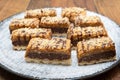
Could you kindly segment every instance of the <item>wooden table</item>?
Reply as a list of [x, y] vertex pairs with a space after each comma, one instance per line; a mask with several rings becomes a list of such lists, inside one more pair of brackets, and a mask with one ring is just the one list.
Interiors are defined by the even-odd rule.
[[[25, 11], [27, 9], [43, 8], [46, 7], [71, 7], [75, 6], [79, 7], [83, 7], [87, 9], [101, 14], [106, 16], [110, 18], [118, 24], [120, 25], [120, 0], [0, 0], [0, 21], [4, 20], [6, 18], [19, 12]], [[120, 64], [111, 70], [107, 72], [102, 74], [86, 80], [120, 80]], [[17, 79], [22, 80], [26, 80], [26, 78], [23, 78], [14, 74], [11, 73], [1, 68], [0, 69], [0, 80], [15, 80]]]

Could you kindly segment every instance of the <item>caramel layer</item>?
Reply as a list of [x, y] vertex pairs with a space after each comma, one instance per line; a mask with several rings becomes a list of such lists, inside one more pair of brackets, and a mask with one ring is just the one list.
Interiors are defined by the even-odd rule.
[[50, 39], [36, 38], [32, 38], [29, 43], [27, 47], [26, 54], [26, 55], [32, 52], [36, 52], [37, 51], [39, 53], [43, 52], [50, 53], [48, 52], [55, 53], [53, 52], [58, 53], [64, 53], [68, 55], [69, 55], [71, 50], [71, 48], [70, 50], [71, 46], [70, 42], [71, 44], [70, 40], [62, 38], [53, 38], [49, 40]]

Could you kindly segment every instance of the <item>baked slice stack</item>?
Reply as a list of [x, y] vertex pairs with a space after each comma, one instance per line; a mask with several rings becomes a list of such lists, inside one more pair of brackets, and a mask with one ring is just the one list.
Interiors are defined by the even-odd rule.
[[67, 38], [70, 39], [74, 49], [75, 47], [76, 49], [76, 46], [79, 41], [86, 40], [92, 38], [96, 38], [104, 36], [108, 36], [103, 24], [101, 21], [101, 19], [97, 16], [77, 16], [74, 21], [74, 23], [70, 24], [70, 25], [67, 32]]
[[72, 23], [68, 30], [67, 34], [67, 38], [70, 39], [73, 46], [74, 47], [76, 47], [77, 43], [80, 41], [89, 39], [94, 38], [96, 38], [104, 36], [108, 36], [106, 31], [104, 27], [102, 26], [96, 26], [92, 27], [94, 26], [80, 27], [74, 27]]
[[35, 29], [29, 28], [19, 28], [21, 29], [17, 29], [12, 32], [11, 37], [12, 42], [13, 46], [13, 49], [18, 50], [22, 50], [26, 49], [26, 47], [28, 44], [30, 40], [30, 39], [38, 37], [40, 38], [51, 39], [52, 35], [51, 29], [39, 28], [33, 28]]
[[60, 14], [58, 17], [57, 13], [55, 9], [45, 8], [31, 10], [27, 10], [23, 19], [13, 19], [10, 24], [9, 26], [12, 44], [13, 44], [13, 49], [18, 50], [25, 50], [26, 48], [25, 58], [26, 62], [46, 63], [47, 64], [55, 64], [70, 65], [71, 63], [71, 51], [72, 49], [76, 49], [77, 53], [78, 64], [81, 65], [93, 64], [103, 62], [112, 61], [116, 59], [115, 44], [110, 38], [108, 35], [103, 23], [99, 16], [88, 16], [87, 13], [86, 9], [78, 7], [70, 7], [68, 8], [63, 8], [61, 13], [61, 17]]
[[99, 38], [95, 38], [88, 40], [84, 41], [80, 41], [77, 45], [77, 52], [78, 64], [81, 65], [91, 64], [110, 61], [116, 60], [115, 43], [114, 45], [113, 41], [108, 37], [103, 37]]
[[13, 19], [10, 24], [9, 27], [10, 33], [12, 33], [12, 31], [20, 28], [38, 28], [39, 26], [39, 20], [36, 18], [30, 18], [32, 19], [28, 18], [30, 19]]
[[32, 39], [31, 39], [27, 47], [26, 53], [25, 56], [26, 61], [29, 62], [45, 63], [49, 64], [49, 63], [53, 64], [57, 64], [70, 65], [71, 63], [71, 47], [70, 40], [66, 39], [58, 38], [52, 38], [51, 40], [39, 38], [34, 38]]
[[67, 17], [61, 18], [63, 17], [42, 17], [40, 23], [40, 27], [43, 28], [50, 28], [52, 31], [54, 36], [55, 36], [64, 35], [62, 36], [66, 35], [68, 29], [70, 25], [69, 19]]

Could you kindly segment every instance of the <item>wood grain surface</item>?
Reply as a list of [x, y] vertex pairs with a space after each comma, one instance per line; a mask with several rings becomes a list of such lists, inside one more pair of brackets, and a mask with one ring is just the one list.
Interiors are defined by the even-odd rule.
[[[29, 5], [29, 0], [0, 0], [0, 20], [2, 20], [6, 18], [19, 12], [25, 11], [27, 7], [28, 3]], [[2, 5], [1, 6], [1, 4], [2, 4]]]
[[[30, 9], [42, 8], [47, 7], [74, 7], [72, 6], [82, 7], [95, 12], [99, 13], [108, 17], [113, 20], [118, 24], [120, 25], [120, 15], [119, 17], [120, 11], [120, 0], [0, 0], [0, 19], [1, 21], [6, 18], [19, 12], [23, 11]], [[89, 80], [120, 80], [120, 64], [111, 70], [107, 72], [100, 75], [96, 76], [92, 78], [86, 79]], [[21, 77], [11, 73], [1, 68], [0, 69], [0, 80], [29, 80], [25, 78], [23, 78]]]

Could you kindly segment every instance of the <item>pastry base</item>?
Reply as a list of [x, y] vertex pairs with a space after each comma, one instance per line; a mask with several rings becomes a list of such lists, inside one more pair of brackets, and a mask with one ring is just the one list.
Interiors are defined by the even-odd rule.
[[26, 47], [28, 46], [13, 46], [13, 49], [16, 50], [26, 50]]
[[52, 64], [58, 64], [67, 65], [71, 65], [71, 59], [63, 60], [59, 61], [61, 60], [54, 60], [42, 59], [33, 59], [26, 57], [25, 58], [26, 62], [30, 62], [39, 63]]
[[116, 57], [113, 57], [109, 59], [100, 59], [99, 61], [95, 60], [93, 61], [87, 62], [83, 61], [85, 62], [79, 62], [78, 65], [87, 65], [99, 63], [105, 62], [114, 61], [116, 60]]

